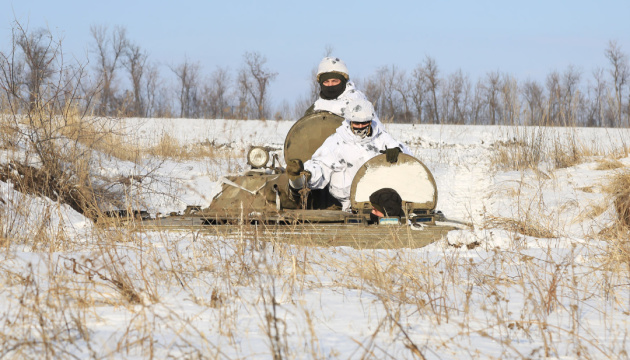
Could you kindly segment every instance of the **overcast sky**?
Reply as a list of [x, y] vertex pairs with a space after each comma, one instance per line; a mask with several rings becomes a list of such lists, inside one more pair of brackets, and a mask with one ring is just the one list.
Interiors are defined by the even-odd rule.
[[46, 27], [63, 40], [63, 51], [84, 60], [93, 42], [89, 30], [91, 25], [122, 26], [126, 28], [128, 38], [149, 52], [150, 60], [163, 65], [163, 76], [170, 72], [166, 66], [180, 63], [186, 58], [200, 63], [205, 74], [212, 72], [217, 66], [227, 67], [234, 72], [242, 65], [243, 53], [256, 51], [266, 56], [268, 68], [279, 73], [271, 88], [271, 100], [277, 105], [285, 99], [291, 102], [308, 93], [311, 70], [320, 62], [327, 46], [332, 47], [334, 55], [344, 60], [348, 66], [351, 78], [361, 79], [371, 75], [381, 66], [394, 65], [411, 72], [427, 55], [434, 58], [443, 76], [460, 69], [474, 81], [492, 70], [510, 73], [520, 80], [531, 79], [542, 80], [552, 70], [564, 71], [570, 64], [583, 71], [584, 79], [590, 78], [593, 68], [609, 66], [603, 52], [610, 41], [614, 39], [626, 54], [630, 54], [630, 0], [494, 1], [398, 1], [351, 1], [333, 0], [305, 1], [245, 1], [235, 0], [207, 1], [111, 0], [107, 1], [33, 0], [0, 0], [0, 50], [8, 50], [11, 26], [14, 19], [31, 29]]

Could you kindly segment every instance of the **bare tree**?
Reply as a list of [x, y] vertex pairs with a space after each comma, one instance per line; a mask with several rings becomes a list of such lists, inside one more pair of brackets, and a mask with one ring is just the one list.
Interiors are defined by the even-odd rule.
[[274, 119], [277, 120], [282, 120], [289, 119], [291, 116], [292, 112], [292, 108], [288, 101], [284, 99], [279, 108], [274, 115]]
[[269, 113], [268, 106], [268, 85], [277, 77], [278, 73], [265, 68], [267, 60], [263, 55], [257, 52], [246, 52], [243, 56], [244, 64], [239, 72], [238, 83], [242, 93], [247, 95], [248, 99], [252, 101], [255, 116], [259, 119], [266, 119]]
[[180, 112], [179, 116], [185, 118], [196, 117], [198, 113], [198, 92], [199, 90], [198, 79], [200, 71], [200, 67], [199, 63], [194, 63], [186, 58], [184, 62], [175, 67], [171, 67], [171, 69], [178, 79], [178, 99], [180, 106]]
[[413, 116], [410, 103], [412, 95], [411, 94], [411, 82], [406, 75], [406, 72], [403, 70], [397, 73], [393, 80], [392, 85], [392, 92], [398, 96], [399, 100], [399, 108], [397, 112], [397, 115], [399, 122], [410, 123], [413, 121]]
[[470, 108], [470, 123], [477, 125], [477, 124], [484, 123], [483, 116], [483, 112], [485, 104], [484, 93], [484, 89], [485, 87], [482, 79], [478, 79], [476, 83], [475, 87], [471, 101]]
[[394, 99], [392, 95], [392, 84], [393, 80], [392, 73], [396, 71], [394, 66], [391, 71], [387, 65], [382, 67], [378, 68], [375, 75], [370, 77], [366, 80], [368, 95], [368, 99], [373, 103], [376, 111], [385, 122], [392, 122], [395, 116], [395, 110]]
[[595, 127], [604, 126], [606, 122], [605, 119], [605, 108], [606, 110], [605, 95], [607, 86], [604, 74], [604, 70], [601, 68], [596, 68], [592, 73], [594, 83], [589, 83], [588, 90], [589, 105], [586, 122], [586, 126]]
[[377, 74], [377, 77], [370, 77], [364, 80], [362, 87], [366, 96], [369, 101], [373, 103], [376, 112], [382, 115], [381, 110], [381, 100], [383, 96], [384, 87]]
[[501, 113], [504, 125], [518, 125], [520, 116], [520, 104], [518, 92], [518, 84], [517, 80], [508, 74], [504, 74], [501, 84]]
[[210, 76], [211, 88], [210, 94], [211, 96], [211, 111], [212, 117], [226, 118], [231, 115], [231, 100], [229, 95], [230, 93], [230, 83], [231, 77], [227, 68], [217, 67]]
[[251, 110], [249, 102], [249, 95], [247, 86], [243, 85], [247, 82], [245, 74], [241, 71], [239, 71], [237, 79], [237, 85], [234, 91], [234, 98], [236, 99], [237, 103], [234, 109], [233, 114], [236, 119], [249, 119], [250, 117]]
[[21, 48], [26, 66], [24, 83], [28, 93], [29, 108], [33, 108], [40, 99], [41, 86], [53, 75], [54, 70], [52, 64], [53, 59], [58, 55], [58, 45], [53, 42], [51, 33], [46, 29], [39, 29], [32, 32], [28, 32], [24, 29], [19, 27], [20, 34], [16, 44]]
[[611, 67], [609, 71], [611, 75], [615, 92], [616, 112], [616, 116], [617, 126], [622, 126], [622, 103], [624, 87], [626, 86], [630, 76], [630, 72], [627, 55], [622, 51], [620, 46], [614, 41], [610, 41], [608, 47], [605, 51], [605, 56], [609, 61]]
[[107, 115], [111, 114], [116, 110], [114, 104], [115, 90], [114, 81], [116, 72], [119, 66], [119, 61], [127, 47], [126, 30], [124, 27], [116, 27], [109, 38], [106, 26], [98, 26], [92, 25], [90, 30], [95, 43], [95, 51], [97, 59], [97, 74], [101, 88], [100, 93], [100, 101], [96, 110], [97, 114], [102, 115]]
[[423, 74], [426, 80], [425, 81], [428, 87], [428, 91], [431, 97], [432, 102], [429, 108], [429, 113], [434, 123], [440, 123], [440, 118], [438, 110], [438, 93], [440, 85], [439, 72], [438, 66], [433, 58], [427, 56], [424, 61]]
[[412, 101], [415, 107], [417, 119], [418, 123], [425, 123], [424, 115], [424, 111], [425, 103], [429, 97], [428, 92], [428, 85], [425, 77], [423, 68], [420, 63], [414, 70], [410, 82], [410, 92]]
[[548, 125], [561, 125], [560, 117], [561, 105], [562, 92], [562, 88], [560, 82], [560, 75], [557, 71], [553, 71], [547, 75], [546, 80], [546, 86], [548, 94], [547, 116], [548, 120]]
[[571, 64], [563, 74], [561, 80], [561, 113], [563, 126], [574, 125], [580, 123], [579, 112], [576, 111], [577, 107], [581, 105], [580, 93], [578, 91], [581, 78], [581, 72], [572, 65]]
[[122, 63], [126, 70], [128, 71], [132, 86], [133, 101], [132, 108], [132, 114], [135, 116], [146, 116], [145, 109], [145, 100], [143, 94], [143, 87], [142, 83], [146, 64], [149, 55], [137, 44], [129, 43], [126, 49]]
[[165, 114], [164, 108], [169, 101], [160, 101], [160, 89], [163, 88], [158, 69], [156, 65], [152, 64], [146, 64], [144, 72], [145, 73], [144, 92], [146, 94], [145, 109], [146, 117], [161, 116]]
[[526, 103], [527, 109], [525, 121], [525, 125], [541, 125], [543, 121], [545, 100], [544, 95], [544, 89], [536, 80], [526, 80], [521, 89], [521, 93], [522, 93]]
[[16, 103], [20, 96], [20, 90], [24, 69], [24, 62], [18, 54], [18, 32], [15, 25], [12, 30], [11, 49], [7, 52], [0, 52], [0, 88], [2, 91], [2, 98], [0, 104], [4, 108], [8, 108], [11, 113], [16, 113], [20, 105], [21, 104]]
[[[85, 119], [82, 114], [73, 110], [81, 108], [80, 102], [84, 101], [89, 102], [89, 98], [80, 93], [81, 79], [86, 76], [85, 65], [78, 63], [69, 65], [64, 62], [60, 39], [54, 39], [47, 30], [28, 32], [16, 21], [13, 26], [12, 50], [10, 54], [2, 54], [0, 62], [1, 70], [0, 87], [17, 106], [2, 109], [10, 111], [3, 123], [14, 147], [17, 143], [25, 152], [23, 159], [15, 158], [13, 170], [19, 179], [26, 179], [27, 175], [32, 181], [25, 182], [20, 180], [16, 183], [22, 190], [46, 196], [61, 203], [65, 203], [85, 214], [90, 210], [94, 193], [84, 168], [91, 163], [90, 156], [106, 132], [101, 132], [93, 119]], [[16, 79], [16, 69], [21, 67], [13, 61], [24, 62], [28, 68], [21, 80]], [[16, 90], [15, 83], [21, 81], [25, 91]], [[30, 165], [33, 159], [38, 163], [35, 168]], [[61, 137], [70, 140], [60, 142]]]
[[468, 114], [470, 87], [470, 82], [467, 76], [460, 69], [447, 77], [445, 85], [443, 89], [444, 106], [442, 111], [444, 120], [448, 123], [465, 124]]
[[483, 89], [485, 101], [487, 112], [487, 118], [490, 122], [490, 125], [496, 125], [501, 117], [500, 95], [501, 89], [501, 80], [500, 73], [497, 71], [493, 72], [490, 72], [486, 74], [485, 82], [483, 84]]
[[368, 81], [370, 84], [372, 94], [374, 97], [375, 106], [381, 117], [389, 121], [410, 123], [412, 116], [409, 111], [409, 104], [410, 94], [409, 83], [404, 70], [400, 70], [395, 64], [390, 67], [386, 66], [381, 67], [377, 72], [376, 77]]

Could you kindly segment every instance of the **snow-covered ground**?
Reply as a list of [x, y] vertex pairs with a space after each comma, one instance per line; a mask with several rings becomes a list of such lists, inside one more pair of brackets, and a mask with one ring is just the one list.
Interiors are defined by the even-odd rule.
[[[113, 358], [277, 358], [628, 358], [630, 296], [627, 239], [606, 239], [598, 234], [615, 222], [616, 214], [606, 187], [613, 177], [630, 166], [627, 150], [628, 129], [533, 128], [388, 124], [386, 128], [394, 137], [404, 141], [432, 172], [438, 187], [438, 208], [451, 218], [473, 223], [473, 229], [451, 231], [446, 239], [420, 249], [360, 250], [343, 247], [315, 248], [256, 242], [251, 239], [230, 240], [205, 232], [136, 232], [102, 229], [66, 206], [15, 191], [13, 184], [0, 182], [0, 218], [2, 229], [0, 264], [0, 357]], [[245, 153], [251, 144], [281, 148], [293, 122], [168, 119], [123, 119], [129, 142], [147, 147], [157, 145], [165, 134], [187, 147], [212, 146], [217, 156], [200, 160], [178, 161], [150, 158], [134, 163], [100, 156], [93, 175], [101, 181], [140, 176], [142, 181], [117, 184], [133, 204], [154, 214], [184, 211], [187, 205], [209, 205], [221, 175], [245, 169]], [[535, 149], [541, 160], [536, 170], [518, 170], [501, 166], [500, 154], [512, 153], [519, 142]], [[555, 166], [558, 158], [569, 149], [580, 149], [580, 161], [567, 167]], [[16, 155], [4, 152], [2, 164]], [[600, 166], [615, 159], [618, 166]]]

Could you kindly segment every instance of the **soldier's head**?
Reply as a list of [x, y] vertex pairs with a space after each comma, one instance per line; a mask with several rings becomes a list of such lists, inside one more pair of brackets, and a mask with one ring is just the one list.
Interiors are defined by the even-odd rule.
[[320, 91], [320, 96], [324, 99], [330, 100], [335, 99], [345, 91], [346, 85], [349, 79], [348, 70], [344, 62], [338, 58], [329, 57], [325, 57], [320, 63], [318, 67], [317, 77], [317, 81], [320, 85], [321, 93]]
[[389, 188], [383, 188], [376, 191], [370, 195], [369, 200], [373, 208], [370, 216], [372, 222], [378, 222], [378, 219], [384, 217], [400, 217], [404, 215], [404, 211], [402, 209], [402, 199], [396, 190]]
[[348, 103], [346, 107], [342, 108], [342, 114], [347, 121], [349, 122], [352, 132], [359, 137], [362, 138], [368, 137], [372, 135], [372, 122], [375, 117], [375, 111], [372, 103], [365, 99], [355, 99]]

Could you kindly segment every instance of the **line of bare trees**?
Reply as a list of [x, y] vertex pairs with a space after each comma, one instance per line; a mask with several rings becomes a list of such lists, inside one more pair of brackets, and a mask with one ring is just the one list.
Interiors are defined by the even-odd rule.
[[[260, 119], [283, 116], [272, 112], [270, 103], [269, 86], [278, 74], [268, 69], [266, 57], [258, 52], [247, 52], [235, 78], [228, 68], [218, 67], [207, 76], [203, 75], [200, 63], [186, 58], [181, 63], [162, 66], [150, 60], [148, 52], [139, 45], [129, 39], [125, 28], [121, 27], [91, 26], [90, 31], [92, 40], [89, 57], [84, 63], [63, 64], [62, 43], [46, 29], [27, 30], [15, 21], [9, 49], [0, 49], [0, 84], [1, 88], [0, 103], [4, 109], [10, 108], [13, 114], [30, 110], [42, 97], [40, 93], [47, 83], [55, 82], [72, 68], [90, 68], [77, 82], [70, 84], [75, 98], [84, 100], [74, 103], [81, 105], [83, 113], [104, 116], [164, 117]], [[168, 70], [167, 77], [162, 72], [164, 67]]]
[[367, 95], [374, 103], [382, 120], [405, 123], [490, 124], [515, 124], [534, 125], [630, 127], [630, 68], [627, 56], [616, 43], [611, 41], [605, 51], [605, 55], [609, 62], [608, 67], [593, 70], [590, 77], [571, 65], [563, 72], [553, 71], [547, 75], [544, 83], [529, 79], [521, 82], [508, 73], [491, 72], [474, 82], [460, 70], [442, 77], [434, 59], [427, 57], [410, 73], [395, 66], [384, 66], [361, 84]]
[[[315, 99], [316, 91], [305, 89], [306, 95], [294, 104], [282, 103], [274, 108], [270, 98], [270, 85], [279, 74], [268, 68], [265, 56], [258, 52], [245, 52], [238, 70], [219, 66], [206, 75], [200, 63], [186, 58], [181, 63], [162, 66], [151, 60], [147, 51], [129, 39], [125, 27], [92, 26], [88, 69], [85, 64], [64, 64], [61, 43], [46, 29], [26, 30], [15, 21], [13, 28], [13, 38], [9, 49], [0, 49], [0, 84], [5, 88], [0, 97], [0, 105], [11, 104], [14, 111], [27, 111], [35, 104], [45, 83], [57, 80], [52, 77], [78, 73], [69, 69], [86, 68], [82, 77], [64, 81], [73, 99], [81, 99], [82, 113], [106, 116], [260, 119], [297, 119]], [[462, 124], [504, 124], [630, 127], [630, 67], [628, 57], [616, 42], [611, 41], [603, 53], [608, 61], [606, 68], [598, 68], [586, 73], [572, 66], [560, 72], [552, 71], [543, 82], [529, 79], [520, 81], [509, 74], [493, 71], [474, 81], [460, 70], [447, 74], [442, 74], [436, 61], [427, 55], [411, 72], [393, 65], [382, 67], [365, 79], [353, 79], [374, 104], [382, 120], [403, 123]]]

